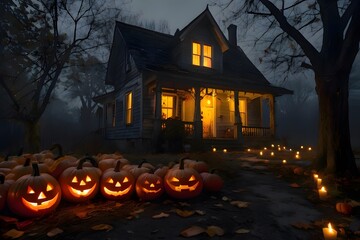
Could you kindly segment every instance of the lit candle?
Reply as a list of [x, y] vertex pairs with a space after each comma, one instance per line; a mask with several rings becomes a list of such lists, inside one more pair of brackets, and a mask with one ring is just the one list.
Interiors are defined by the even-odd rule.
[[288, 162], [286, 160], [282, 160], [282, 163], [285, 164]]
[[317, 185], [318, 189], [321, 188], [322, 184], [321, 186], [322, 182], [322, 179], [321, 178], [317, 178]]
[[298, 154], [296, 154], [295, 157], [296, 159], [300, 159], [300, 155]]
[[327, 196], [327, 192], [324, 186], [322, 188], [318, 190], [320, 200], [325, 200]]
[[305, 148], [303, 147], [305, 146], [301, 146], [301, 149]]
[[313, 175], [315, 184], [317, 184], [317, 180], [319, 176], [317, 175], [319, 174], [315, 174]]
[[301, 153], [298, 151], [295, 153], [298, 155]]
[[223, 152], [226, 153], [227, 151], [227, 149], [223, 149]]
[[261, 150], [259, 154], [260, 154], [261, 157], [263, 154], [263, 152]]
[[218, 151], [217, 150], [215, 147], [211, 150], [214, 152]]
[[271, 144], [271, 147], [274, 147], [274, 144]]
[[278, 151], [281, 151], [281, 147], [278, 147]]
[[271, 152], [271, 156], [274, 156], [274, 152]]
[[310, 151], [313, 149], [310, 147], [307, 149]]
[[333, 229], [330, 222], [328, 224], [328, 228], [323, 228], [323, 233], [325, 240], [336, 240], [337, 238], [337, 231]]
[[290, 151], [292, 151], [291, 147], [289, 150]]
[[264, 150], [267, 150], [267, 147], [264, 147]]
[[286, 147], [284, 145], [283, 149], [286, 150]]
[[246, 150], [249, 152], [252, 150], [250, 148]]

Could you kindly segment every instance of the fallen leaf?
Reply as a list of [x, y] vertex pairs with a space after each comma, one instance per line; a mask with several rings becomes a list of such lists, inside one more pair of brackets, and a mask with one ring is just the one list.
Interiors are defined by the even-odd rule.
[[313, 225], [308, 223], [303, 222], [300, 222], [291, 224], [293, 227], [300, 229], [305, 229], [305, 230], [309, 229], [313, 229], [314, 227]]
[[24, 232], [25, 231], [19, 231], [15, 229], [12, 229], [2, 235], [4, 238], [8, 238], [15, 239], [20, 237], [23, 236]]
[[219, 236], [223, 236], [225, 232], [224, 231], [223, 229], [217, 226], [208, 226], [206, 230], [206, 232], [210, 237]]
[[250, 231], [251, 230], [241, 228], [241, 229], [236, 230], [235, 233], [240, 234], [249, 233]]
[[188, 228], [181, 231], [180, 234], [181, 236], [186, 237], [191, 237], [196, 236], [206, 231], [204, 228], [197, 226], [192, 226]]
[[358, 201], [352, 200], [352, 199], [348, 202], [352, 207], [356, 207], [360, 206], [360, 202]]
[[75, 215], [81, 219], [86, 219], [91, 217], [89, 216], [88, 215], [88, 211], [78, 211], [80, 212], [76, 212]]
[[18, 219], [16, 218], [6, 216], [2, 215], [0, 215], [0, 220], [5, 222], [8, 223], [14, 223], [18, 221]]
[[181, 206], [191, 206], [189, 203], [185, 202], [179, 202], [178, 204]]
[[195, 214], [196, 212], [197, 214], [202, 216], [206, 214], [206, 212], [201, 210], [195, 210]]
[[103, 230], [108, 231], [112, 230], [114, 228], [110, 225], [106, 224], [97, 224], [99, 225], [92, 226], [91, 229], [94, 230], [99, 231]]
[[140, 213], [144, 212], [144, 209], [138, 209], [133, 211], [132, 211], [131, 215], [136, 215]]
[[237, 201], [233, 201], [231, 202], [230, 203], [230, 204], [238, 207], [239, 208], [247, 208], [249, 206], [249, 202]]
[[48, 237], [53, 237], [59, 234], [63, 233], [63, 230], [59, 228], [54, 228], [50, 230], [47, 234]]
[[16, 226], [18, 230], [21, 230], [33, 223], [33, 221], [31, 220], [24, 220], [26, 221], [16, 222]]
[[293, 183], [289, 184], [290, 187], [294, 188], [298, 188], [302, 187], [298, 184], [296, 183]]
[[214, 204], [214, 206], [222, 208], [223, 206], [223, 204], [219, 203], [218, 204]]
[[229, 201], [230, 199], [228, 197], [224, 196], [222, 198], [223, 201]]
[[188, 217], [192, 216], [195, 212], [196, 211], [187, 210], [175, 209], [175, 211], [179, 216], [184, 217]]
[[166, 213], [162, 212], [161, 213], [156, 215], [152, 216], [152, 218], [156, 219], [169, 217], [170, 215]]

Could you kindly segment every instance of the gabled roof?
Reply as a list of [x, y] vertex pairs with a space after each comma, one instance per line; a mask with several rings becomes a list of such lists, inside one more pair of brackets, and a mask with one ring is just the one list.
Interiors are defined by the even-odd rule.
[[206, 19], [210, 22], [212, 29], [213, 30], [218, 41], [220, 46], [221, 46], [222, 52], [225, 52], [228, 48], [229, 50], [229, 43], [228, 41], [221, 30], [216, 21], [213, 17], [208, 7], [208, 5], [205, 10], [199, 15], [180, 31], [175, 34], [175, 35], [179, 37], [180, 40], [182, 40], [199, 25], [202, 21]]

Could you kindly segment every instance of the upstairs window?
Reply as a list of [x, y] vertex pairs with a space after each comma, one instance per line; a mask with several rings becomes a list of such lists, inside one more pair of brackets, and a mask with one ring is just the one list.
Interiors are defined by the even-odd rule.
[[192, 64], [196, 66], [202, 66], [210, 68], [212, 67], [212, 47], [209, 45], [202, 44], [193, 42], [192, 45]]
[[126, 95], [125, 100], [125, 123], [128, 125], [132, 123], [132, 113], [133, 105], [132, 92], [128, 92]]

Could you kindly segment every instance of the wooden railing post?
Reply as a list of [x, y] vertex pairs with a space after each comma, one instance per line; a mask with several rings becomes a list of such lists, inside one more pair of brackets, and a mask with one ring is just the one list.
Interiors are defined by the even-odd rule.
[[242, 145], [243, 144], [242, 127], [242, 120], [240, 115], [239, 106], [239, 96], [238, 91], [234, 91], [234, 102], [235, 120], [235, 129], [234, 133], [238, 143]]
[[160, 147], [161, 143], [160, 141], [161, 129], [162, 129], [161, 124], [162, 124], [161, 119], [161, 96], [162, 92], [161, 91], [161, 87], [159, 83], [157, 83], [155, 90], [155, 107], [154, 126], [152, 139], [154, 150], [158, 151]]

